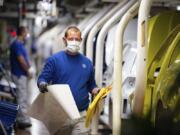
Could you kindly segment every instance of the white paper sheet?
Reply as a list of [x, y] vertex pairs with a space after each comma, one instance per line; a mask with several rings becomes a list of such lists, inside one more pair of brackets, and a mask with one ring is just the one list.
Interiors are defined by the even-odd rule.
[[72, 122], [72, 120], [76, 120], [80, 118], [80, 115], [76, 105], [70, 89], [68, 85], [61, 85], [57, 84], [59, 85], [54, 85], [48, 86], [48, 92], [39, 94], [31, 106], [28, 112], [28, 113], [30, 116], [43, 122], [49, 131], [50, 134], [53, 135], [59, 131], [60, 129], [61, 128], [69, 122]]

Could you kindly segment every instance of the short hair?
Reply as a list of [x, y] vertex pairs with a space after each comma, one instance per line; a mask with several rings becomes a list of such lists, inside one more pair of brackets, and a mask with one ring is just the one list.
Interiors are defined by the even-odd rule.
[[68, 35], [68, 31], [70, 30], [74, 30], [76, 32], [80, 32], [80, 36], [81, 34], [81, 32], [79, 28], [75, 26], [70, 26], [70, 28], [69, 26], [65, 32], [65, 35], [63, 36], [67, 37]]
[[25, 33], [26, 27], [25, 26], [21, 26], [17, 28], [17, 36], [23, 35], [22, 34], [24, 31]]

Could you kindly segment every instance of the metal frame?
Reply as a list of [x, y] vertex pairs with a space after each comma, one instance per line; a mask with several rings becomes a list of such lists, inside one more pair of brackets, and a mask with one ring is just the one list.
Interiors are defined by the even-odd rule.
[[108, 15], [107, 13], [101, 20], [99, 20], [91, 30], [89, 33], [87, 40], [86, 49], [86, 55], [92, 62], [93, 60], [93, 40], [98, 31], [99, 31], [107, 20], [120, 9], [122, 8], [122, 6], [129, 0], [123, 0], [123, 1], [119, 3], [119, 4], [114, 7], [113, 8], [109, 13], [108, 11]]
[[[139, 5], [139, 2], [132, 1], [135, 3], [126, 13], [122, 18], [120, 22], [117, 27], [115, 39], [114, 59], [114, 63], [113, 88], [113, 99], [112, 97], [113, 103], [113, 135], [120, 135], [121, 133], [121, 112], [122, 106], [121, 108], [122, 98], [122, 64], [123, 58], [122, 60], [123, 54], [123, 38], [125, 29], [128, 23], [137, 13]], [[119, 118], [120, 116], [120, 119], [116, 119]]]
[[136, 0], [132, 0], [130, 1], [123, 6], [117, 13], [108, 20], [99, 33], [96, 46], [96, 52], [95, 67], [96, 71], [95, 69], [95, 76], [96, 82], [99, 87], [102, 87], [102, 83], [103, 67], [103, 59], [104, 51], [103, 47], [104, 49], [104, 44], [105, 38], [110, 28], [119, 21], [124, 14], [131, 6]]
[[110, 10], [111, 7], [112, 9], [112, 5], [111, 5], [107, 7], [105, 7], [98, 13], [87, 22], [90, 22], [82, 32], [82, 36], [81, 34], [82, 38], [82, 39], [80, 51], [82, 53], [84, 53], [85, 44], [85, 40], [87, 35], [90, 30], [99, 19]]
[[148, 18], [152, 2], [152, 0], [142, 0], [140, 6], [138, 15], [138, 31], [137, 44], [138, 42], [137, 51], [137, 60], [136, 75], [137, 73], [136, 79], [135, 90], [134, 94], [133, 109], [133, 113], [138, 116], [141, 117], [142, 117], [143, 112], [144, 100], [146, 86], [146, 82], [147, 74], [146, 70], [147, 52], [147, 48], [148, 50], [147, 44], [147, 40], [148, 34], [147, 36]]

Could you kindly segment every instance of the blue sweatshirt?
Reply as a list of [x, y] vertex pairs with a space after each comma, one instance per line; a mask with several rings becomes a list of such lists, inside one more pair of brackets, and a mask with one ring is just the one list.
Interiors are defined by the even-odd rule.
[[[41, 82], [45, 82], [53, 84], [68, 84], [70, 87], [73, 96], [79, 111], [83, 111], [87, 109], [89, 104], [89, 93], [91, 93], [92, 89], [96, 87], [96, 85], [94, 77], [94, 69], [92, 64], [90, 60], [86, 57], [81, 54], [74, 55], [70, 55], [65, 52], [66, 51], [62, 51], [47, 59], [46, 63], [41, 74], [40, 75], [38, 79], [38, 84]], [[64, 100], [66, 100], [66, 97], [64, 97]]]
[[22, 56], [24, 59], [27, 65], [29, 65], [29, 58], [27, 52], [23, 43], [18, 40], [15, 40], [10, 46], [10, 56], [11, 70], [12, 74], [18, 76], [16, 77], [20, 77], [22, 75], [27, 76], [27, 74], [23, 68], [22, 67], [17, 58], [18, 56]]

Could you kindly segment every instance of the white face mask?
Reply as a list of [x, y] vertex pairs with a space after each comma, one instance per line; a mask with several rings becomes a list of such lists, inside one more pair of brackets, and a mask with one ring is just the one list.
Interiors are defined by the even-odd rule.
[[30, 34], [28, 33], [27, 32], [26, 39], [29, 39], [30, 38]]
[[25, 38], [24, 37], [24, 42], [28, 41], [30, 38], [30, 34], [28, 32]]
[[68, 41], [67, 39], [67, 47], [66, 47], [68, 51], [72, 52], [73, 53], [77, 53], [80, 49], [80, 42], [78, 41], [72, 40], [74, 41]]

